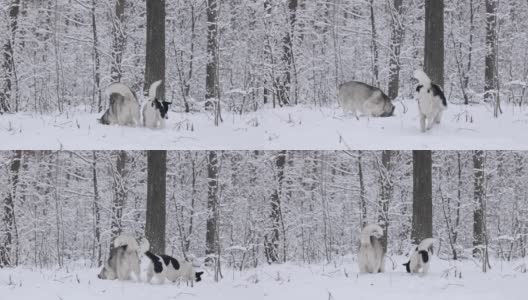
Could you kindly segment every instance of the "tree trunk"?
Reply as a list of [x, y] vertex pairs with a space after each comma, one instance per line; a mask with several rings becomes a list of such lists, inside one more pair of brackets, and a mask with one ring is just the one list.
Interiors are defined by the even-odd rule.
[[401, 47], [403, 36], [403, 29], [402, 8], [402, 4], [403, 0], [393, 0], [393, 4], [391, 8], [391, 37], [390, 50], [389, 73], [389, 78], [388, 95], [391, 100], [395, 99], [398, 97], [400, 81], [400, 61]]
[[485, 100], [495, 102], [494, 116], [497, 118], [502, 111], [500, 103], [500, 99], [498, 91], [498, 58], [497, 54], [498, 50], [497, 35], [497, 0], [486, 0], [486, 45], [485, 68]]
[[392, 168], [391, 163], [391, 159], [393, 152], [389, 150], [384, 150], [386, 151], [382, 151], [382, 164], [380, 167], [380, 180], [381, 190], [380, 201], [379, 206], [381, 210], [378, 217], [379, 223], [384, 231], [384, 235], [382, 239], [382, 244], [386, 253], [387, 249], [388, 239], [389, 215], [389, 207], [390, 201], [392, 197], [392, 192], [393, 188], [392, 185], [391, 170]]
[[98, 47], [99, 47], [98, 37], [97, 33], [96, 12], [96, 1], [92, 0], [91, 14], [92, 22], [93, 45], [94, 59], [94, 103], [97, 99], [97, 112], [100, 113], [103, 111], [102, 96], [100, 85], [101, 76], [100, 67], [100, 56]]
[[430, 77], [432, 81], [442, 87], [444, 86], [444, 0], [437, 0], [433, 1], [425, 1], [425, 45], [424, 54], [425, 58], [424, 65], [424, 70]]
[[363, 171], [362, 157], [363, 153], [362, 151], [358, 151], [358, 160], [357, 158], [358, 168], [359, 185], [360, 191], [360, 222], [361, 228], [364, 228], [367, 224], [367, 212], [366, 201], [365, 197], [366, 193], [365, 189]]
[[483, 210], [484, 196], [484, 151], [475, 151], [473, 155], [474, 188], [474, 201], [475, 209], [473, 215], [473, 247], [474, 245], [473, 254], [476, 257], [480, 257], [482, 254], [482, 250], [485, 243], [484, 236], [484, 214]]
[[373, 84], [375, 87], [379, 87], [379, 64], [378, 62], [379, 58], [379, 54], [377, 42], [377, 36], [375, 20], [374, 7], [374, 0], [370, 0], [370, 12], [371, 34], [371, 45], [373, 57]]
[[147, 202], [146, 221], [145, 234], [150, 243], [152, 250], [156, 253], [165, 253], [165, 239], [166, 217], [166, 165], [167, 151], [148, 151], [147, 192]]
[[431, 151], [413, 151], [413, 205], [412, 228], [412, 233], [411, 240], [417, 245], [424, 239], [432, 237], [432, 155]]
[[208, 211], [206, 227], [206, 250], [205, 248], [206, 255], [218, 254], [218, 247], [217, 239], [218, 227], [218, 157], [216, 151], [210, 151], [208, 155], [208, 160], [207, 164], [208, 172], [208, 200], [207, 205]]
[[207, 51], [206, 80], [206, 97], [205, 108], [208, 109], [213, 108], [214, 110], [219, 102], [219, 80], [218, 76], [219, 64], [218, 41], [218, 4], [217, 0], [207, 0]]
[[294, 27], [296, 20], [296, 12], [298, 4], [298, 0], [288, 0], [288, 22], [287, 31], [283, 39], [282, 52], [282, 71], [279, 78], [276, 79], [276, 84], [277, 96], [280, 107], [281, 106], [290, 104], [291, 100], [292, 71], [294, 67], [293, 38]]
[[101, 243], [100, 220], [100, 214], [99, 197], [99, 193], [97, 179], [97, 158], [96, 151], [93, 151], [92, 156], [93, 159], [92, 164], [93, 188], [94, 198], [93, 208], [94, 218], [94, 244], [95, 258], [97, 263], [97, 267], [100, 267], [102, 264], [102, 252]]
[[[9, 12], [9, 27], [11, 31], [9, 36], [3, 47], [3, 59], [2, 68], [5, 74], [5, 79], [3, 84], [0, 88], [0, 113], [3, 111], [10, 112], [14, 94], [13, 83], [16, 79], [14, 56], [14, 48], [18, 17], [20, 9], [20, 0], [12, 0], [8, 10]], [[18, 103], [15, 103], [15, 111], [18, 111]]]
[[126, 41], [126, 35], [125, 16], [124, 12], [126, 3], [126, 0], [117, 0], [115, 7], [115, 14], [113, 17], [113, 42], [112, 57], [111, 74], [112, 82], [120, 82], [122, 77], [122, 62], [123, 54], [125, 49]]
[[159, 98], [165, 100], [165, 71], [166, 67], [165, 46], [165, 0], [146, 0], [147, 8], [147, 29], [146, 52], [146, 60], [145, 83], [144, 90], [145, 92], [149, 90], [151, 84], [161, 79], [163, 82], [158, 89], [157, 94]]
[[270, 215], [271, 223], [271, 232], [265, 235], [265, 251], [268, 263], [277, 263], [280, 261], [279, 256], [279, 243], [281, 223], [282, 219], [281, 206], [282, 186], [284, 178], [284, 168], [286, 161], [286, 151], [280, 151], [275, 158], [275, 163], [276, 173], [275, 177], [276, 183], [276, 187], [271, 196], [271, 211]]
[[[127, 155], [126, 151], [119, 151], [116, 161], [116, 168], [112, 164], [113, 182], [113, 188], [114, 192], [113, 203], [111, 209], [112, 214], [111, 217], [111, 240], [118, 236], [122, 233], [122, 217], [124, 206], [126, 202], [127, 194], [127, 179], [126, 165]], [[111, 247], [112, 250], [112, 244]]]
[[18, 150], [14, 152], [14, 156], [10, 163], [8, 183], [8, 192], [4, 201], [4, 209], [3, 222], [5, 225], [5, 234], [2, 238], [0, 246], [0, 268], [13, 266], [14, 262], [12, 258], [12, 254], [14, 239], [17, 235], [17, 232], [15, 216], [15, 207], [14, 202], [15, 202], [22, 156], [22, 151]]

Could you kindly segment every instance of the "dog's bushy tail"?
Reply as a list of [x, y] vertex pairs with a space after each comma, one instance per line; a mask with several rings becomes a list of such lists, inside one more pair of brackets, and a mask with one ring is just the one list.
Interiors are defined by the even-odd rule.
[[128, 99], [134, 100], [138, 101], [137, 100], [135, 95], [129, 87], [124, 84], [120, 83], [114, 83], [107, 87], [108, 88], [104, 91], [107, 95], [118, 94]]
[[383, 230], [380, 226], [375, 224], [371, 224], [364, 227], [361, 233], [360, 240], [361, 244], [366, 245], [370, 244], [370, 240], [371, 236], [376, 235], [383, 235]]
[[424, 251], [428, 252], [433, 253], [433, 245], [435, 241], [436, 240], [432, 238], [429, 238], [425, 239], [419, 244], [418, 249], [420, 251]]
[[117, 248], [125, 246], [127, 246], [127, 251], [136, 251], [140, 248], [135, 238], [129, 235], [122, 234], [122, 235], [117, 236], [114, 240], [114, 247]]
[[149, 91], [149, 95], [148, 96], [150, 100], [155, 99], [157, 96], [157, 90], [160, 85], [161, 85], [162, 81], [162, 79], [151, 84]]
[[414, 78], [416, 78], [420, 83], [421, 84], [425, 86], [430, 86], [431, 84], [431, 80], [427, 74], [422, 70], [415, 70], [414, 73]]

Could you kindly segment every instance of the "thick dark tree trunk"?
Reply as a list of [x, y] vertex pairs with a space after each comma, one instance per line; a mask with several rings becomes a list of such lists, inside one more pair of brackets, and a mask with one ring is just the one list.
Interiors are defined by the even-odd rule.
[[8, 183], [8, 192], [4, 200], [3, 206], [3, 221], [5, 228], [5, 233], [1, 239], [0, 243], [0, 268], [8, 266], [12, 266], [17, 262], [12, 259], [14, 238], [17, 236], [17, 232], [15, 216], [15, 207], [14, 202], [16, 198], [16, 195], [19, 178], [19, 174], [22, 156], [22, 151], [16, 150], [10, 164]]
[[96, 151], [93, 151], [92, 156], [93, 159], [92, 164], [93, 188], [94, 196], [93, 210], [94, 216], [94, 244], [95, 258], [99, 268], [102, 264], [102, 254], [101, 239], [100, 214], [99, 197], [99, 193], [97, 177], [97, 158]]
[[120, 82], [122, 75], [122, 62], [123, 54], [125, 49], [126, 41], [126, 35], [125, 16], [124, 12], [126, 3], [126, 0], [117, 0], [115, 6], [115, 14], [113, 17], [113, 42], [112, 57], [111, 74], [112, 82]]
[[219, 249], [218, 248], [218, 204], [218, 157], [216, 151], [210, 151], [208, 155], [208, 162], [207, 166], [208, 172], [208, 200], [207, 205], [208, 211], [206, 227], [206, 255], [210, 255], [217, 254]]
[[401, 48], [403, 36], [403, 27], [404, 21], [402, 17], [402, 4], [403, 0], [393, 0], [391, 11], [391, 37], [390, 50], [389, 73], [389, 78], [388, 95], [391, 100], [397, 98], [399, 92], [400, 78], [400, 60]]
[[146, 60], [145, 83], [144, 90], [146, 93], [149, 89], [151, 84], [159, 80], [163, 80], [163, 82], [158, 89], [157, 94], [160, 99], [165, 99], [165, 71], [166, 67], [165, 44], [165, 19], [166, 15], [165, 10], [165, 0], [146, 0], [147, 8], [147, 29], [146, 52]]
[[473, 244], [474, 248], [473, 253], [474, 256], [481, 256], [483, 247], [485, 243], [484, 234], [484, 212], [483, 208], [484, 204], [484, 197], [485, 193], [484, 188], [484, 151], [475, 151], [473, 154], [474, 187], [474, 203], [475, 207], [473, 215]]
[[419, 244], [424, 239], [432, 237], [432, 155], [431, 151], [413, 151], [413, 206], [412, 229], [412, 233], [411, 238], [414, 244]]
[[424, 65], [424, 71], [430, 76], [431, 80], [442, 87], [444, 86], [444, 0], [436, 0], [432, 1], [425, 1], [425, 45], [424, 54], [425, 58]]
[[152, 250], [157, 253], [165, 253], [165, 240], [166, 218], [166, 165], [167, 151], [148, 151], [147, 192], [147, 202], [146, 221], [145, 234], [150, 243]]
[[92, 0], [91, 14], [92, 24], [93, 49], [94, 61], [94, 104], [95, 106], [95, 101], [97, 101], [97, 112], [99, 113], [103, 111], [102, 96], [100, 85], [101, 78], [100, 63], [99, 44], [97, 32], [96, 11], [95, 12], [96, 6], [96, 1]]
[[358, 165], [358, 172], [360, 192], [360, 218], [361, 228], [364, 228], [367, 224], [367, 214], [366, 197], [366, 193], [364, 181], [363, 169], [363, 165], [362, 161], [363, 153], [362, 151], [358, 151], [358, 157], [357, 161]]
[[[9, 27], [11, 31], [9, 36], [3, 47], [3, 57], [2, 70], [3, 68], [5, 78], [3, 83], [0, 87], [0, 114], [2, 111], [9, 112], [12, 110], [11, 106], [13, 99], [14, 92], [13, 83], [16, 79], [14, 56], [14, 47], [18, 17], [20, 9], [20, 0], [12, 0], [9, 9]], [[18, 104], [15, 100], [15, 111], [18, 111]]]

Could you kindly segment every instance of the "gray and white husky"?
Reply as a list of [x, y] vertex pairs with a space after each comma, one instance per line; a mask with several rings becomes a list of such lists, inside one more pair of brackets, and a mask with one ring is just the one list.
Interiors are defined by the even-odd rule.
[[410, 255], [409, 263], [403, 264], [405, 266], [408, 273], [417, 273], [421, 272], [424, 274], [428, 273], [430, 260], [433, 253], [433, 244], [435, 240], [431, 238], [423, 240], [418, 246], [414, 247]]
[[113, 280], [117, 279], [122, 281], [131, 279], [131, 274], [134, 273], [137, 281], [140, 281], [140, 260], [139, 256], [140, 252], [144, 252], [148, 251], [149, 245], [146, 239], [142, 241], [141, 246], [138, 243], [135, 238], [127, 235], [120, 235], [114, 240], [113, 244], [114, 246], [110, 252], [110, 256], [105, 263], [103, 268], [98, 275], [98, 279]]
[[358, 114], [362, 114], [371, 117], [391, 117], [394, 113], [395, 107], [392, 103], [390, 98], [378, 88], [369, 85], [361, 82], [352, 81], [340, 85], [338, 93], [338, 101], [345, 114], [349, 113], [353, 113], [356, 118], [360, 118]]
[[447, 109], [447, 101], [442, 88], [438, 85], [432, 82], [428, 75], [421, 70], [416, 70], [414, 73], [414, 78], [418, 80], [419, 83], [416, 89], [417, 94], [418, 106], [420, 114], [420, 122], [422, 133], [432, 129], [435, 123], [440, 125], [443, 112]]
[[140, 126], [140, 106], [135, 93], [127, 86], [121, 83], [114, 83], [107, 88], [105, 93], [109, 95], [109, 107], [102, 117], [98, 120], [101, 124], [108, 125], [133, 126]]
[[148, 128], [154, 129], [161, 128], [165, 128], [165, 120], [168, 119], [168, 112], [171, 102], [161, 101], [157, 96], [157, 88], [161, 85], [162, 81], [161, 80], [153, 83], [149, 90], [148, 101], [144, 105], [142, 110], [143, 118], [143, 125]]
[[385, 255], [382, 244], [379, 238], [383, 237], [383, 229], [379, 225], [371, 224], [373, 225], [368, 225], [362, 230], [360, 238], [360, 243], [361, 243], [358, 256], [358, 261], [360, 273], [384, 273], [385, 261], [384, 255]]

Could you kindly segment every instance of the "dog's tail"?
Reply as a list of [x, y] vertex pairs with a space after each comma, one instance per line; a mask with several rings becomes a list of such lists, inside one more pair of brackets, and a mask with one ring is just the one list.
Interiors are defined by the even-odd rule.
[[148, 252], [150, 248], [150, 244], [148, 240], [145, 238], [143, 238], [140, 243], [139, 249], [141, 253], [146, 253]]
[[124, 84], [120, 83], [114, 83], [107, 87], [106, 91], [104, 92], [108, 95], [117, 94], [121, 95], [127, 99], [135, 100], [137, 101], [135, 94], [132, 91], [129, 87]]
[[424, 251], [428, 252], [433, 253], [433, 245], [435, 241], [436, 240], [432, 238], [429, 238], [425, 239], [420, 243], [418, 247], [418, 251]]
[[420, 83], [421, 84], [425, 86], [430, 86], [431, 84], [431, 80], [427, 74], [422, 70], [415, 70], [414, 73], [414, 78], [416, 78]]
[[115, 248], [117, 248], [125, 246], [127, 247], [127, 251], [136, 251], [140, 249], [138, 244], [135, 238], [131, 236], [123, 234], [115, 238], [113, 243]]
[[155, 99], [157, 96], [157, 90], [160, 85], [161, 85], [162, 81], [162, 79], [151, 84], [149, 91], [149, 95], [148, 96], [150, 100]]
[[383, 230], [380, 226], [375, 224], [370, 224], [372, 225], [368, 225], [363, 229], [361, 233], [360, 240], [361, 244], [366, 245], [370, 244], [370, 240], [371, 236], [375, 236], [378, 237], [383, 236]]

